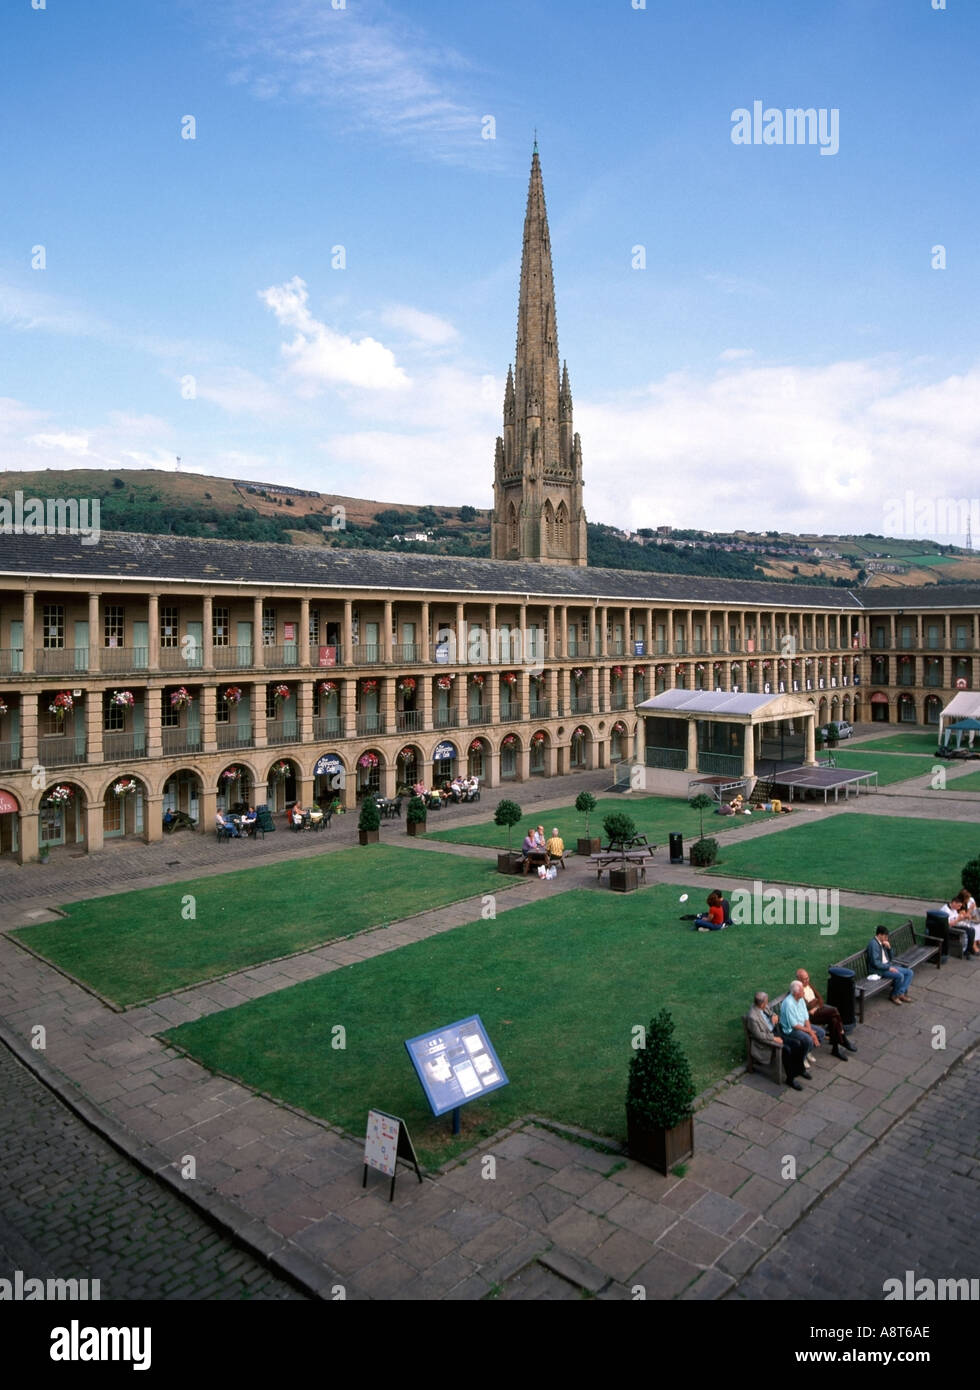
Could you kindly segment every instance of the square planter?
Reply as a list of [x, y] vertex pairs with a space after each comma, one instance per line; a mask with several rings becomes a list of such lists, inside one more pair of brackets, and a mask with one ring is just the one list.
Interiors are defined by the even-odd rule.
[[362, 845], [379, 842], [380, 838], [380, 830], [358, 830], [359, 842]]
[[426, 833], [427, 826], [427, 822], [424, 820], [419, 822], [407, 822], [406, 827], [407, 834], [414, 837], [421, 836]]
[[587, 856], [601, 851], [601, 840], [596, 837], [591, 838], [579, 838], [577, 841], [577, 849], [576, 851], [579, 856]]
[[636, 867], [628, 865], [622, 868], [611, 868], [609, 872], [610, 887], [612, 891], [621, 892], [632, 892], [638, 890], [639, 882], [639, 871]]
[[637, 1124], [627, 1110], [628, 1147], [631, 1158], [667, 1175], [676, 1164], [692, 1156], [694, 1151], [693, 1124], [693, 1114], [671, 1129], [654, 1128], [648, 1129]]
[[518, 874], [522, 873], [523, 867], [523, 859], [521, 855], [517, 855], [512, 852], [500, 852], [497, 857], [497, 864], [498, 872], [510, 875]]

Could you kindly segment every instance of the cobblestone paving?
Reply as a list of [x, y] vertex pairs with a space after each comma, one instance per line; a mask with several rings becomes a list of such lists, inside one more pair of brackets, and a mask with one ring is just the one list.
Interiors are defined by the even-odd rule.
[[980, 1230], [977, 1189], [980, 1178], [980, 1052], [978, 1048], [919, 1102], [878, 1146], [860, 1158], [845, 1178], [784, 1237], [729, 1297], [758, 1300], [854, 1299], [881, 1300], [887, 1278], [904, 1280], [907, 1269], [918, 1279], [967, 1279], [980, 1277]]
[[276, 1277], [213, 1228], [164, 1187], [150, 1178], [97, 1137], [0, 1045], [0, 1151], [3, 1155], [3, 1176], [0, 1185], [0, 1277], [9, 1279], [17, 1269], [26, 1277], [101, 1280], [101, 1299], [213, 1299], [302, 1300], [304, 1295]]

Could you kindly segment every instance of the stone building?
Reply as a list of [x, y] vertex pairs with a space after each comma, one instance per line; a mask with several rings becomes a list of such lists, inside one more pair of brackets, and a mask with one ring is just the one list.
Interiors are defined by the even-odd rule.
[[[246, 801], [273, 808], [340, 795], [351, 808], [363, 792], [442, 781], [460, 768], [492, 785], [607, 766], [635, 755], [657, 766], [661, 751], [635, 747], [637, 703], [668, 688], [806, 694], [820, 722], [832, 718], [938, 725], [939, 710], [957, 688], [976, 688], [980, 589], [959, 587], [874, 592], [598, 569], [586, 566], [581, 455], [566, 372], [559, 377], [550, 250], [539, 161], [535, 150], [525, 226], [516, 363], [504, 399], [504, 434], [496, 449], [492, 560], [105, 533], [94, 546], [73, 535], [9, 535], [0, 540], [0, 853], [31, 861], [43, 846], [73, 845], [97, 852], [109, 837], [160, 838], [165, 810], [185, 812], [210, 833], [216, 808]], [[724, 767], [725, 749], [709, 727], [696, 757], [704, 771]]]

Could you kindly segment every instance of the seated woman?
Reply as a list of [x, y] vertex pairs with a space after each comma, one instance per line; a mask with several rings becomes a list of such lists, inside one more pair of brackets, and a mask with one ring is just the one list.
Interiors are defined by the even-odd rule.
[[725, 917], [722, 894], [716, 890], [708, 895], [707, 902], [708, 912], [696, 918], [692, 930], [701, 931], [716, 931], [725, 929]]

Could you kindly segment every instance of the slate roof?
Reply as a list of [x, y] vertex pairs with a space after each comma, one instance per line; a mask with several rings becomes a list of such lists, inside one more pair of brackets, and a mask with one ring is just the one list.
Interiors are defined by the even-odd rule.
[[442, 592], [449, 595], [470, 593], [554, 600], [722, 605], [759, 605], [787, 609], [826, 608], [857, 611], [887, 606], [935, 608], [980, 607], [980, 586], [933, 587], [888, 592], [887, 605], [869, 601], [875, 590], [860, 595], [842, 588], [587, 567], [562, 567], [530, 563], [345, 548], [313, 547], [102, 531], [97, 544], [84, 544], [85, 536], [71, 535], [0, 534], [0, 575], [38, 578], [124, 580], [163, 583], [222, 583], [260, 587], [309, 587], [315, 589]]

